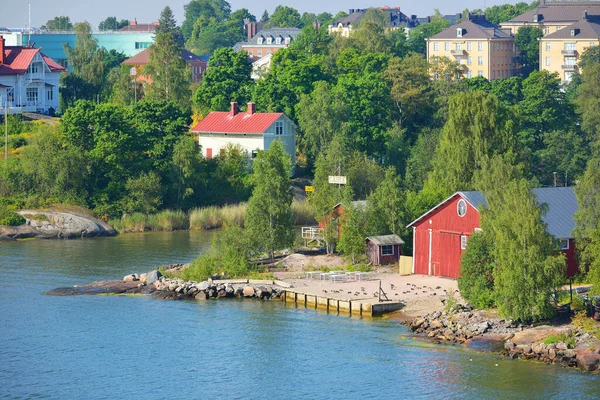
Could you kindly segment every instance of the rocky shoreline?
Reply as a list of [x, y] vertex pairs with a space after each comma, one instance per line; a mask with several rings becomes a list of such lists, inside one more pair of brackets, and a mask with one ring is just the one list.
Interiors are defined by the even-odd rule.
[[[255, 298], [264, 300], [279, 299], [285, 291], [283, 281], [278, 285], [275, 281], [232, 280], [209, 280], [201, 282], [184, 281], [178, 278], [168, 278], [162, 275], [160, 271], [156, 270], [141, 274], [133, 274], [125, 276], [122, 280], [106, 281], [97, 281], [87, 285], [58, 288], [48, 291], [47, 295], [61, 296], [82, 295], [104, 295], [113, 294], [118, 295], [131, 294], [149, 295], [156, 298], [163, 299], [181, 300], [190, 299], [202, 300], [228, 298]], [[181, 268], [182, 264], [168, 266], [175, 269]]]
[[459, 306], [452, 311], [435, 312], [413, 320], [407, 323], [410, 330], [420, 336], [441, 344], [462, 344], [477, 348], [479, 343], [485, 342], [487, 350], [493, 350], [506, 357], [514, 359], [532, 360], [567, 367], [577, 368], [589, 372], [598, 372], [600, 368], [600, 340], [581, 328], [573, 325], [550, 326], [546, 325], [539, 326], [523, 325], [510, 320], [505, 320], [478, 310], [473, 310], [469, 307]]

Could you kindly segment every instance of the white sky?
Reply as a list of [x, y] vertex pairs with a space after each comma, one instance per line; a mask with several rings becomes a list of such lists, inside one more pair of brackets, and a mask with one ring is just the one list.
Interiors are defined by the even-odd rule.
[[[179, 25], [183, 19], [183, 7], [189, 0], [38, 0], [0, 0], [0, 27], [15, 28], [22, 28], [27, 26], [28, 16], [28, 4], [31, 4], [31, 23], [33, 27], [38, 27], [56, 16], [63, 15], [69, 16], [73, 22], [84, 21], [90, 22], [95, 29], [100, 21], [109, 16], [115, 16], [120, 19], [136, 20], [141, 23], [154, 21], [158, 19], [161, 10], [167, 5], [171, 6]], [[416, 14], [420, 16], [432, 15], [434, 8], [439, 8], [442, 13], [449, 14], [460, 12], [466, 8], [475, 9], [498, 4], [511, 3], [517, 3], [519, 0], [465, 0], [459, 1], [437, 0], [405, 1], [394, 0], [390, 3], [365, 0], [258, 0], [251, 1], [243, 0], [229, 0], [233, 10], [241, 8], [247, 8], [259, 18], [266, 8], [270, 14], [277, 5], [281, 4], [299, 9], [300, 13], [307, 12], [319, 13], [326, 11], [335, 15], [338, 11], [343, 10], [347, 12], [349, 8], [358, 8], [377, 7], [385, 5], [392, 6], [400, 6], [406, 15]]]

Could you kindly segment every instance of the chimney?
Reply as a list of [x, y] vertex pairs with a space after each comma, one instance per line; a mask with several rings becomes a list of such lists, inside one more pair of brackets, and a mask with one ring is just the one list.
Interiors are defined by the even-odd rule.
[[252, 115], [256, 113], [256, 104], [253, 102], [249, 102], [247, 105], [247, 113], [248, 115]]
[[231, 116], [236, 116], [238, 113], [238, 106], [237, 102], [231, 102], [231, 110], [230, 112]]
[[130, 24], [131, 26], [135, 26], [137, 25], [137, 21], [135, 17], [131, 22], [130, 20]]
[[5, 53], [4, 55], [5, 47], [5, 40], [3, 36], [1, 34], [0, 36], [0, 64], [4, 64], [5, 62]]
[[587, 20], [588, 16], [588, 14], [587, 10], [584, 10], [583, 13], [583, 20]]

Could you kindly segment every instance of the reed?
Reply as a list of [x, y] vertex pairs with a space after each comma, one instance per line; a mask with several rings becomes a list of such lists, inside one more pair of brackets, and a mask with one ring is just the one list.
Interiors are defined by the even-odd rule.
[[149, 215], [141, 213], [135, 213], [128, 215], [121, 219], [110, 220], [109, 224], [114, 228], [121, 233], [155, 231], [169, 231], [187, 229], [189, 221], [185, 213], [179, 210], [165, 210], [155, 214]]
[[292, 203], [292, 209], [294, 225], [299, 226], [307, 226], [316, 224], [316, 220], [313, 208], [305, 201], [300, 201], [294, 200]]
[[194, 209], [190, 213], [190, 229], [195, 230], [204, 230], [217, 229], [222, 227], [225, 225], [234, 225], [243, 226], [245, 219], [247, 205], [244, 202], [236, 205], [228, 205], [221, 207], [213, 207], [215, 206]]

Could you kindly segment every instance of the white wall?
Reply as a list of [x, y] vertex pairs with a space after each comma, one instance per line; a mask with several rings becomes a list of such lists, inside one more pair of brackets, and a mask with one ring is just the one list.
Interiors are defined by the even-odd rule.
[[241, 146], [247, 152], [248, 156], [251, 156], [253, 150], [264, 150], [264, 143], [263, 136], [259, 134], [246, 135], [238, 134], [235, 135], [231, 134], [227, 135], [219, 134], [209, 134], [201, 133], [199, 137], [199, 143], [202, 148], [202, 153], [203, 157], [207, 158], [207, 149], [212, 149], [212, 157], [216, 157], [220, 154], [220, 150], [226, 148], [228, 144], [232, 144]]

